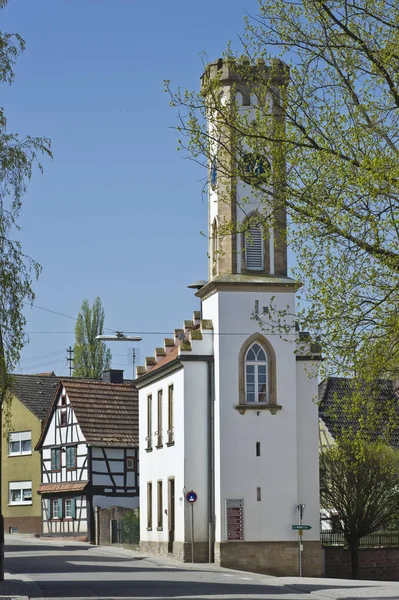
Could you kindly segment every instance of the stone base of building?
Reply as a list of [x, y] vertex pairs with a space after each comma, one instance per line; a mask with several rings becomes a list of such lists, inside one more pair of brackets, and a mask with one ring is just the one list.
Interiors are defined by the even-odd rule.
[[[215, 544], [215, 563], [222, 567], [277, 576], [299, 576], [299, 566], [298, 543], [294, 542], [224, 542]], [[316, 541], [303, 542], [302, 563], [302, 575], [308, 577], [322, 577], [324, 570], [324, 561], [321, 543]]]
[[31, 517], [4, 517], [4, 531], [6, 534], [11, 533], [32, 534], [37, 535], [41, 535], [42, 528], [41, 517], [39, 516], [35, 517], [29, 516]]
[[[144, 552], [159, 554], [165, 556], [174, 557], [184, 562], [192, 562], [192, 548], [190, 542], [174, 542], [170, 544], [167, 542], [145, 541], [140, 541], [140, 549]], [[194, 562], [199, 563], [205, 563], [209, 562], [209, 547], [208, 542], [194, 542]]]

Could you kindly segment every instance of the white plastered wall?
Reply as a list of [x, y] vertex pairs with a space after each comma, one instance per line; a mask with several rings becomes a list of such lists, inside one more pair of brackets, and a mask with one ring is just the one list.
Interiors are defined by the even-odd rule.
[[[249, 541], [287, 541], [296, 539], [291, 527], [296, 521], [297, 487], [297, 422], [295, 345], [276, 335], [264, 334], [274, 349], [276, 357], [276, 373], [277, 403], [283, 406], [274, 416], [268, 411], [247, 411], [243, 416], [233, 407], [239, 403], [239, 386], [238, 363], [240, 349], [249, 336], [260, 331], [259, 324], [250, 318], [257, 299], [260, 306], [269, 305], [273, 295], [278, 308], [285, 309], [289, 306], [290, 312], [294, 312], [294, 293], [248, 292], [237, 291], [219, 292], [203, 302], [203, 317], [212, 319], [215, 327], [215, 381], [216, 405], [215, 409], [216, 481], [216, 541], [225, 541], [227, 537], [225, 518], [225, 499], [244, 499], [244, 540]], [[256, 456], [256, 441], [261, 443], [261, 457]], [[260, 486], [262, 500], [257, 502], [257, 490]]]

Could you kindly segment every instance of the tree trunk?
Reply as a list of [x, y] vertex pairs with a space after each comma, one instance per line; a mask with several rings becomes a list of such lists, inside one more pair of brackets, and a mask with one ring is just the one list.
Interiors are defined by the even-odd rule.
[[349, 542], [349, 546], [351, 557], [351, 573], [352, 579], [359, 579], [359, 543], [358, 539], [354, 539]]

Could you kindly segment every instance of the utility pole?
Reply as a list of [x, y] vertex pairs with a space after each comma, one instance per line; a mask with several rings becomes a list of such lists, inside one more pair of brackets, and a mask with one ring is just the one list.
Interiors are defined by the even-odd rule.
[[128, 349], [128, 360], [129, 364], [132, 364], [133, 368], [133, 381], [135, 378], [135, 370], [136, 362], [140, 360], [140, 350], [134, 347]]
[[68, 355], [67, 357], [67, 361], [69, 364], [69, 376], [72, 377], [73, 363], [74, 357], [73, 359], [74, 350], [70, 345], [69, 347], [66, 351]]

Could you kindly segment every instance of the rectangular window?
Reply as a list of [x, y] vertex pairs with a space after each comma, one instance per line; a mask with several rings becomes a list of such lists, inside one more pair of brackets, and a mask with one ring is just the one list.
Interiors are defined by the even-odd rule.
[[65, 511], [65, 518], [71, 518], [72, 516], [72, 500], [70, 499], [65, 499], [64, 505]]
[[52, 499], [51, 502], [51, 518], [54, 519], [61, 519], [63, 515], [62, 510], [63, 506], [62, 499], [56, 498], [58, 499]]
[[69, 469], [76, 469], [76, 460], [77, 450], [76, 446], [68, 446], [66, 449], [66, 468]]
[[67, 404], [67, 402], [66, 395], [62, 395], [61, 400], [61, 406], [66, 406]]
[[59, 448], [53, 448], [51, 451], [51, 470], [54, 471], [59, 471], [61, 468], [61, 449]]
[[152, 482], [148, 482], [147, 485], [147, 528], [148, 530], [152, 530]]
[[146, 443], [147, 441], [146, 447], [147, 451], [152, 449], [152, 395], [148, 395], [147, 400], [147, 432]]
[[68, 499], [64, 499], [64, 517], [67, 519], [74, 519], [75, 517], [75, 509], [76, 503], [74, 498], [66, 498]]
[[163, 486], [162, 481], [158, 481], [157, 484], [157, 530], [161, 530], [163, 526]]
[[126, 457], [126, 471], [135, 471], [136, 469], [135, 461], [135, 457]]
[[10, 456], [27, 455], [32, 453], [31, 436], [31, 431], [25, 431], [23, 432], [13, 432], [9, 433], [8, 454]]
[[174, 392], [174, 388], [171, 384], [168, 389], [168, 428], [167, 432], [168, 438], [168, 445], [172, 445], [174, 442], [174, 431], [173, 416]]
[[257, 501], [261, 501], [261, 488], [259, 487], [257, 487]]
[[159, 389], [157, 397], [157, 447], [161, 447], [162, 445], [162, 420], [163, 398], [163, 391]]
[[256, 456], [259, 457], [260, 457], [261, 453], [260, 444], [260, 442], [256, 442]]
[[32, 505], [32, 481], [19, 481], [17, 482], [9, 482], [9, 505]]
[[66, 426], [67, 424], [67, 413], [66, 409], [62, 409], [60, 415], [60, 425], [62, 426]]

